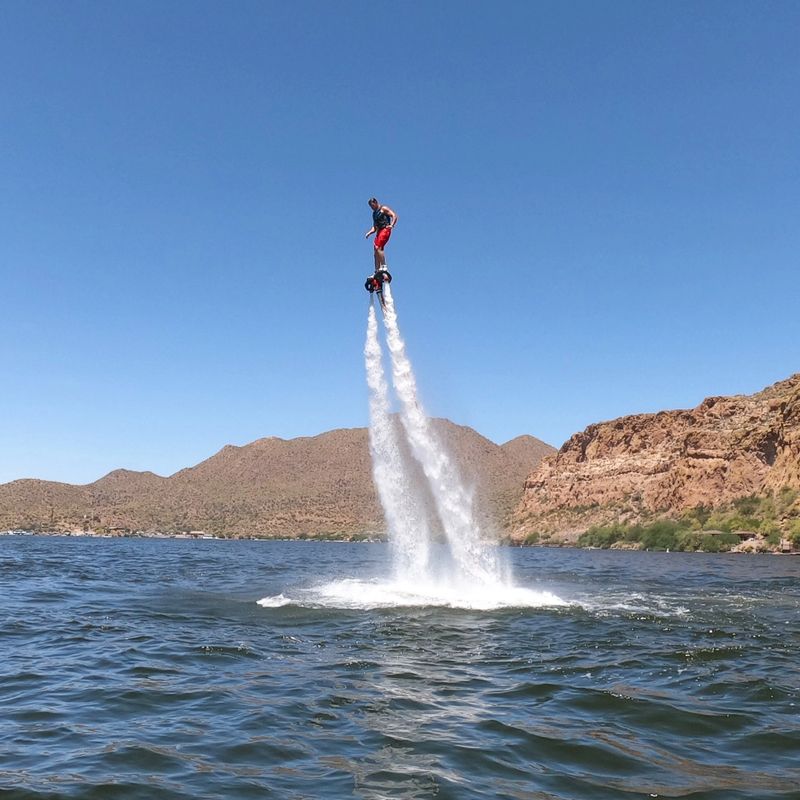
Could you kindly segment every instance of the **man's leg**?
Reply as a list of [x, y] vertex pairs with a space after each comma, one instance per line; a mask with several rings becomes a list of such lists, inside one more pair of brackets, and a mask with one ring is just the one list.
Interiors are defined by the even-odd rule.
[[386, 268], [386, 264], [384, 248], [391, 235], [391, 228], [386, 228], [379, 230], [374, 241], [375, 253], [375, 266], [376, 270]]

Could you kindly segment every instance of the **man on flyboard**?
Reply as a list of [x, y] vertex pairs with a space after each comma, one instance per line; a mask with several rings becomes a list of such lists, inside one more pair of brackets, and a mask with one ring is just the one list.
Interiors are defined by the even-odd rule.
[[373, 225], [364, 237], [368, 238], [375, 232], [374, 249], [375, 271], [386, 270], [386, 263], [384, 249], [391, 235], [392, 230], [397, 223], [398, 217], [396, 213], [386, 205], [381, 205], [375, 197], [367, 201], [373, 213]]

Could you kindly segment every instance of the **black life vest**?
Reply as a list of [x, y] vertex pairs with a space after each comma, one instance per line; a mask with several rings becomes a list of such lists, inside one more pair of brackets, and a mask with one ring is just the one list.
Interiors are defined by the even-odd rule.
[[373, 223], [376, 231], [380, 230], [389, 226], [391, 222], [391, 218], [390, 215], [382, 211], [381, 207], [373, 211]]

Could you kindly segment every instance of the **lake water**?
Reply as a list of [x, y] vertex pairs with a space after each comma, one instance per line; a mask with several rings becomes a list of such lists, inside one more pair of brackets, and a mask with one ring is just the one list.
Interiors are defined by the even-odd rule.
[[429, 604], [386, 582], [389, 559], [387, 546], [297, 542], [72, 539], [0, 537], [0, 798], [421, 798], [566, 800], [664, 797], [762, 800], [800, 796], [800, 558], [535, 549], [505, 551], [521, 594], [473, 604], [433, 592]]

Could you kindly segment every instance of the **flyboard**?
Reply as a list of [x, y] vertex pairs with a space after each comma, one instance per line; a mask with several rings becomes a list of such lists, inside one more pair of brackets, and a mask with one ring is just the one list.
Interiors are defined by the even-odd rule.
[[381, 305], [385, 310], [385, 301], [383, 295], [383, 288], [384, 284], [391, 283], [392, 277], [386, 268], [380, 268], [367, 278], [364, 285], [366, 290], [372, 295], [376, 293], [380, 301]]

